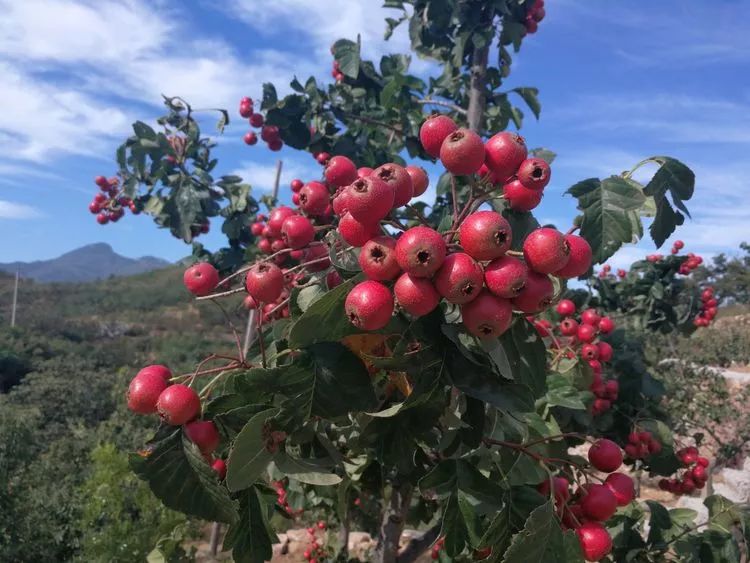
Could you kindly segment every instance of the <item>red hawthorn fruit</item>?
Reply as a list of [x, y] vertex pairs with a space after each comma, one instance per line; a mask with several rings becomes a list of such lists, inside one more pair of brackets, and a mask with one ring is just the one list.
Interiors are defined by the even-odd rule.
[[133, 412], [140, 414], [148, 414], [155, 413], [157, 409], [156, 405], [160, 394], [168, 387], [168, 381], [159, 373], [155, 371], [145, 371], [145, 369], [139, 372], [130, 382], [127, 394], [127, 406]]
[[259, 307], [258, 303], [252, 296], [248, 295], [243, 299], [243, 307], [248, 310], [255, 309]]
[[619, 392], [619, 384], [617, 380], [610, 380], [605, 383], [605, 394], [609, 400], [614, 401], [617, 399]]
[[374, 175], [367, 178], [356, 179], [346, 190], [344, 197], [344, 201], [339, 203], [339, 207], [344, 205], [349, 213], [360, 222], [372, 223], [385, 218], [394, 206], [395, 193], [392, 184], [387, 183], [378, 176]]
[[261, 139], [267, 143], [270, 143], [271, 141], [279, 139], [279, 130], [277, 126], [273, 125], [264, 125], [261, 130]]
[[370, 331], [381, 329], [387, 325], [392, 315], [394, 305], [393, 296], [390, 290], [378, 281], [368, 280], [356, 285], [348, 294], [345, 303], [345, 311], [350, 322], [359, 329]]
[[354, 247], [361, 247], [369, 240], [382, 232], [378, 223], [373, 224], [361, 223], [354, 218], [348, 211], [341, 218], [338, 226], [338, 230], [345, 242]]
[[525, 187], [529, 189], [542, 190], [548, 185], [551, 177], [551, 170], [549, 164], [545, 161], [539, 158], [528, 158], [521, 163], [516, 174], [519, 182]]
[[440, 295], [435, 288], [431, 281], [426, 278], [417, 277], [404, 273], [399, 276], [394, 286], [394, 293], [399, 306], [408, 313], [416, 317], [420, 317], [426, 315], [435, 309], [438, 305], [440, 301]]
[[570, 318], [566, 318], [561, 321], [559, 325], [560, 331], [562, 335], [567, 336], [573, 336], [577, 334], [578, 327], [578, 323], [574, 319]]
[[459, 228], [459, 241], [465, 252], [475, 259], [481, 261], [491, 260], [503, 256], [510, 247], [512, 242], [512, 229], [507, 220], [501, 215], [493, 211], [479, 211], [469, 215], [461, 224]]
[[293, 215], [286, 218], [282, 225], [281, 232], [284, 243], [290, 248], [295, 249], [300, 249], [308, 245], [314, 240], [315, 234], [314, 228], [310, 220], [306, 217], [298, 215]]
[[530, 34], [535, 34], [538, 30], [538, 22], [537, 22], [532, 18], [527, 17], [525, 24], [526, 32]]
[[100, 175], [95, 177], [94, 181], [97, 186], [103, 189], [109, 189], [110, 185], [106, 177]]
[[705, 468], [699, 465], [695, 465], [691, 471], [691, 475], [694, 480], [699, 481], [705, 481], [709, 478]]
[[414, 190], [412, 180], [410, 175], [405, 168], [393, 163], [388, 163], [377, 168], [373, 171], [372, 176], [378, 178], [383, 182], [390, 186], [394, 195], [393, 208], [401, 207], [409, 202], [413, 195]]
[[331, 157], [330, 153], [324, 152], [319, 152], [321, 153], [317, 153], [313, 154], [313, 156], [318, 163], [322, 165], [326, 165], [325, 164]]
[[609, 334], [615, 329], [615, 324], [610, 317], [602, 317], [598, 324], [599, 331], [603, 334]]
[[396, 240], [389, 236], [379, 236], [370, 240], [363, 246], [359, 256], [359, 264], [364, 274], [370, 279], [378, 281], [392, 280], [398, 276], [401, 270], [396, 259], [395, 250], [396, 244]]
[[607, 411], [611, 408], [611, 401], [605, 399], [598, 398], [594, 400], [592, 407], [592, 412], [594, 415], [603, 413]]
[[98, 224], [103, 225], [108, 223], [109, 221], [109, 215], [105, 213], [100, 213], [96, 216], [96, 220]]
[[257, 113], [253, 113], [253, 114], [249, 116], [249, 123], [252, 127], [257, 128], [264, 126], [264, 118], [262, 114]]
[[429, 178], [425, 170], [419, 166], [410, 165], [405, 167], [406, 172], [408, 173], [412, 181], [413, 191], [412, 197], [417, 197], [423, 195], [426, 191], [429, 184]]
[[526, 284], [517, 297], [513, 298], [513, 306], [517, 309], [525, 313], [537, 313], [549, 307], [554, 293], [554, 288], [552, 282], [548, 276], [529, 270]]
[[158, 364], [154, 364], [152, 365], [146, 366], [139, 371], [137, 375], [140, 375], [148, 373], [155, 373], [164, 378], [168, 383], [172, 376], [172, 372], [167, 366]]
[[501, 132], [496, 134], [487, 141], [485, 145], [485, 163], [489, 170], [493, 172], [499, 181], [504, 182], [509, 178], [515, 174], [522, 162], [526, 159], [528, 152], [524, 139], [516, 133], [507, 132]]
[[210, 454], [217, 448], [220, 442], [220, 436], [216, 426], [212, 421], [196, 420], [185, 424], [184, 429], [185, 433], [189, 440], [196, 444], [203, 454]]
[[594, 520], [601, 521], [606, 521], [616, 512], [617, 506], [617, 500], [614, 494], [609, 487], [599, 484], [588, 484], [583, 489], [585, 493], [580, 502], [584, 515]]
[[525, 285], [528, 277], [528, 268], [524, 262], [514, 257], [505, 255], [495, 259], [486, 266], [484, 270], [484, 277], [487, 288], [494, 294], [500, 297], [510, 299], [517, 297]]
[[635, 499], [635, 487], [632, 478], [622, 473], [611, 473], [605, 480], [604, 485], [608, 487], [615, 496], [618, 506], [626, 506]]
[[581, 346], [581, 357], [587, 360], [597, 360], [599, 357], [599, 349], [597, 345], [588, 343]]
[[261, 238], [257, 243], [258, 248], [261, 252], [265, 254], [269, 254], [272, 252], [271, 249], [271, 240], [267, 238]]
[[247, 272], [246, 277], [245, 284], [247, 292], [259, 302], [266, 303], [273, 303], [281, 294], [283, 287], [283, 274], [279, 267], [274, 264], [266, 262], [261, 262], [256, 264]]
[[243, 142], [248, 145], [251, 146], [257, 144], [258, 139], [256, 133], [251, 131], [246, 133], [243, 137]]
[[548, 274], [559, 271], [566, 265], [570, 257], [570, 248], [562, 233], [552, 228], [544, 227], [533, 231], [528, 235], [523, 244], [523, 252], [524, 258], [529, 268], [539, 273]]
[[353, 161], [345, 156], [333, 156], [328, 162], [325, 167], [324, 174], [326, 181], [336, 186], [341, 187], [349, 185], [357, 179], [357, 168]]
[[289, 217], [296, 214], [294, 210], [285, 206], [279, 206], [270, 211], [266, 227], [269, 228], [267, 232], [262, 232], [263, 237], [277, 237], [281, 235], [281, 228], [285, 220]]
[[[278, 252], [287, 248], [287, 246], [285, 242], [282, 238], [277, 238], [279, 239], [274, 239], [272, 240], [271, 249], [273, 253]], [[283, 258], [280, 256], [276, 258]]]
[[458, 129], [457, 125], [450, 117], [440, 114], [436, 114], [427, 118], [420, 128], [420, 141], [426, 153], [436, 159], [440, 154], [441, 147], [446, 137]]
[[598, 350], [598, 359], [604, 362], [608, 362], [612, 360], [613, 354], [613, 350], [610, 344], [606, 342], [601, 341], [596, 343], [596, 346]]
[[256, 236], [260, 236], [262, 233], [265, 226], [262, 222], [256, 222], [251, 225], [250, 230], [252, 235]]
[[401, 269], [410, 274], [417, 277], [431, 277], [441, 266], [445, 258], [447, 250], [446, 245], [441, 235], [433, 229], [423, 226], [418, 226], [409, 229], [402, 234], [396, 243], [396, 258]]
[[343, 188], [339, 188], [335, 194], [332, 201], [332, 208], [334, 213], [338, 216], [342, 216], [348, 212], [349, 200], [349, 191], [348, 186]]
[[483, 286], [484, 280], [484, 273], [481, 265], [466, 253], [458, 252], [446, 256], [444, 262], [433, 278], [433, 282], [439, 294], [449, 302], [455, 304], [465, 304], [476, 298]]
[[710, 462], [707, 458], [699, 456], [696, 460], [696, 463], [700, 466], [706, 468], [709, 466]]
[[217, 270], [210, 264], [206, 262], [201, 262], [190, 267], [184, 272], [183, 279], [184, 284], [190, 293], [197, 296], [204, 296], [209, 294], [215, 289], [219, 282], [219, 275]]
[[300, 208], [310, 215], [319, 215], [323, 214], [328, 206], [330, 199], [328, 190], [324, 184], [314, 181], [310, 181], [299, 191], [300, 201]]
[[662, 449], [662, 445], [659, 441], [655, 439], [651, 439], [650, 441], [649, 439], [648, 446], [649, 454], [654, 455], [656, 455], [660, 453]]
[[527, 188], [517, 180], [515, 179], [503, 185], [503, 193], [505, 198], [509, 205], [510, 209], [521, 212], [527, 212], [532, 210], [538, 206], [542, 200], [543, 194], [543, 190], [534, 190]]
[[212, 469], [216, 472], [219, 479], [223, 481], [226, 477], [227, 467], [225, 462], [221, 459], [215, 459], [211, 465]]
[[485, 547], [475, 549], [472, 556], [474, 561], [480, 561], [488, 558], [492, 553], [493, 549], [490, 545]]
[[100, 204], [95, 201], [92, 201], [89, 205], [88, 209], [92, 214], [96, 214], [100, 212], [101, 210]]
[[198, 417], [200, 413], [201, 407], [200, 400], [197, 393], [191, 388], [182, 384], [175, 384], [166, 388], [159, 396], [156, 405], [158, 413], [167, 424], [174, 426], [182, 425]]
[[588, 459], [595, 468], [601, 471], [610, 473], [617, 470], [622, 464], [623, 458], [622, 451], [618, 445], [612, 441], [607, 439], [599, 439], [590, 448], [588, 454]]
[[373, 169], [369, 167], [359, 167], [357, 171], [357, 175], [359, 178], [363, 178], [367, 177], [371, 175], [373, 171]]
[[276, 152], [280, 150], [283, 146], [283, 141], [280, 139], [276, 138], [276, 139], [269, 140], [267, 144], [270, 151]]
[[586, 560], [593, 562], [599, 561], [609, 554], [612, 548], [612, 540], [610, 534], [604, 526], [597, 522], [586, 522], [576, 529], [577, 536]]
[[293, 179], [290, 184], [290, 186], [291, 190], [295, 193], [299, 192], [304, 185], [304, 183], [299, 179]]
[[[554, 476], [552, 479], [554, 490], [554, 496], [556, 504], [560, 505], [566, 503], [570, 496], [569, 487], [570, 483], [565, 477], [559, 476]], [[545, 497], [549, 497], [551, 489], [550, 480], [546, 479], [537, 486], [537, 490]]]
[[326, 274], [326, 287], [330, 290], [336, 287], [344, 281], [338, 271], [334, 270]]
[[576, 311], [576, 307], [574, 302], [568, 299], [563, 299], [557, 304], [556, 308], [556, 312], [560, 315], [564, 317], [568, 317], [573, 315]]
[[598, 327], [601, 317], [595, 309], [586, 309], [581, 315], [581, 319], [582, 323], [590, 325], [594, 327]]
[[512, 322], [513, 308], [510, 300], [500, 298], [483, 289], [474, 300], [461, 306], [461, 311], [463, 323], [467, 330], [473, 335], [481, 339], [498, 337], [508, 330]]
[[684, 242], [681, 240], [676, 240], [673, 245], [673, 247], [678, 249], [679, 250], [683, 248], [684, 248]]
[[440, 150], [440, 160], [444, 167], [450, 172], [455, 175], [470, 175], [476, 173], [484, 163], [485, 151], [484, 145], [480, 136], [476, 133], [468, 129], [460, 128], [449, 135], [444, 140]]
[[569, 234], [564, 237], [569, 250], [569, 259], [566, 265], [555, 272], [555, 276], [566, 278], [573, 278], [583, 275], [590, 269], [592, 261], [592, 250], [588, 242], [582, 237], [573, 234]]
[[600, 361], [598, 360], [589, 360], [588, 363], [592, 370], [595, 376], [601, 376], [602, 370], [602, 365]]

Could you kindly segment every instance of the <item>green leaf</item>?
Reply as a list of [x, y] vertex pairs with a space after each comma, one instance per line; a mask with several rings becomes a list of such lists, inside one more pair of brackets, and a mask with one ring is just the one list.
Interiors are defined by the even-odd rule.
[[617, 176], [613, 176], [604, 180], [593, 178], [575, 184], [566, 192], [578, 198], [578, 207], [583, 213], [580, 235], [588, 241], [592, 248], [595, 263], [603, 263], [619, 249], [623, 243], [636, 242], [640, 235], [638, 228], [640, 221], [637, 211], [645, 204], [646, 197], [641, 189], [634, 183]]
[[744, 521], [743, 514], [739, 507], [734, 503], [725, 497], [716, 494], [704, 499], [704, 505], [708, 508], [709, 514], [709, 529], [717, 531], [731, 534], [733, 529], [738, 525], [744, 526], [743, 521]]
[[691, 169], [681, 162], [673, 158], [664, 156], [657, 156], [647, 159], [661, 165], [651, 180], [644, 189], [645, 194], [653, 197], [658, 204], [665, 196], [668, 191], [675, 206], [686, 215], [690, 217], [689, 211], [683, 203], [693, 196], [695, 184], [695, 176]]
[[537, 148], [529, 150], [529, 155], [543, 160], [549, 164], [552, 164], [555, 159], [557, 155], [552, 151], [548, 149], [544, 148]]
[[234, 563], [261, 563], [271, 560], [273, 553], [272, 544], [279, 542], [276, 534], [271, 527], [269, 521], [273, 511], [274, 498], [262, 494], [259, 488], [252, 487], [240, 494], [240, 518], [236, 525], [230, 526], [224, 541], [224, 550], [232, 548], [232, 556]]
[[129, 459], [130, 466], [139, 477], [147, 482], [155, 495], [168, 507], [206, 520], [230, 523], [236, 519], [236, 506], [229, 496], [226, 489], [220, 484], [213, 469], [207, 464], [193, 444], [183, 438], [181, 428], [164, 427], [147, 446], [146, 454], [130, 454]]
[[511, 544], [505, 553], [502, 563], [564, 563], [583, 562], [582, 554], [574, 533], [570, 531], [563, 533], [557, 520], [552, 502], [548, 502], [533, 511], [528, 518], [522, 530], [512, 538]]
[[340, 71], [346, 76], [356, 79], [359, 73], [360, 65], [360, 37], [358, 36], [356, 43], [352, 41], [344, 39], [340, 39], [333, 44], [332, 49], [334, 59], [339, 63]]
[[278, 97], [275, 86], [271, 83], [263, 83], [263, 94], [261, 106], [261, 110], [267, 110], [275, 106], [278, 102]]
[[576, 410], [586, 410], [586, 406], [582, 399], [581, 392], [573, 386], [569, 380], [564, 376], [559, 374], [550, 374], [547, 379], [548, 390], [546, 397], [549, 406], [558, 406]]
[[156, 140], [157, 136], [156, 131], [148, 125], [140, 121], [136, 121], [132, 126], [136, 136], [142, 139]]
[[538, 99], [539, 90], [537, 88], [529, 87], [519, 87], [510, 91], [517, 93], [524, 101], [537, 119], [539, 119], [541, 109], [541, 105]]
[[268, 420], [279, 414], [280, 409], [274, 408], [260, 412], [252, 417], [236, 437], [228, 459], [226, 483], [230, 491], [237, 491], [248, 488], [255, 482], [273, 459], [275, 454], [268, 451], [264, 436], [264, 430]]
[[515, 321], [510, 330], [506, 331], [500, 338], [513, 380], [517, 383], [527, 386], [531, 391], [533, 398], [540, 398], [546, 391], [546, 376], [547, 372], [546, 359], [546, 348], [541, 338], [533, 327], [530, 322], [520, 319]]
[[275, 464], [282, 473], [300, 482], [314, 485], [327, 486], [339, 484], [343, 480], [340, 476], [330, 472], [333, 465], [331, 458], [319, 460], [295, 458], [285, 453], [281, 453], [274, 461]]

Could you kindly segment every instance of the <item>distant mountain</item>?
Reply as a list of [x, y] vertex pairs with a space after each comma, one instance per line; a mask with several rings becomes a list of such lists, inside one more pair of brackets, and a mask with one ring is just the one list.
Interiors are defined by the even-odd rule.
[[118, 254], [106, 243], [96, 243], [87, 245], [64, 254], [55, 259], [29, 262], [0, 263], [0, 271], [14, 273], [20, 267], [21, 276], [43, 282], [82, 282], [108, 278], [112, 276], [128, 276], [168, 267], [171, 263], [159, 258], [148, 256], [135, 259], [125, 257]]

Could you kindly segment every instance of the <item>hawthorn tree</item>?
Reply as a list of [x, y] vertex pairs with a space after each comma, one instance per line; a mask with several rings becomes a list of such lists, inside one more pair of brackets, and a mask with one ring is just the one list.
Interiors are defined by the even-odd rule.
[[[275, 536], [272, 519], [299, 517], [299, 509], [327, 508], [345, 536], [354, 513], [366, 505], [379, 521], [374, 561], [408, 563], [432, 546], [433, 559], [519, 562], [603, 560], [664, 561], [737, 561], [745, 531], [743, 512], [721, 496], [708, 497], [709, 522], [694, 522], [696, 512], [636, 503], [632, 478], [617, 471], [625, 463], [664, 477], [663, 489], [686, 495], [704, 486], [708, 460], [693, 446], [676, 442], [657, 403], [663, 390], [644, 364], [642, 351], [604, 311], [617, 311], [663, 331], [691, 325], [699, 313], [692, 305], [678, 315], [665, 313], [658, 278], [677, 275], [684, 257], [631, 271], [632, 287], [622, 292], [601, 278], [596, 296], [573, 292], [563, 301], [567, 280], [586, 275], [624, 245], [644, 236], [643, 217], [652, 217], [649, 233], [659, 247], [685, 219], [695, 176], [682, 162], [661, 155], [646, 159], [624, 174], [581, 181], [568, 189], [581, 210], [566, 234], [539, 224], [532, 214], [551, 175], [552, 152], [540, 149], [529, 151], [523, 138], [504, 129], [523, 125], [519, 100], [538, 117], [540, 107], [534, 87], [502, 90], [515, 54], [544, 17], [544, 3], [513, 0], [387, 0], [396, 17], [386, 19], [386, 36], [398, 25], [408, 25], [413, 51], [435, 62], [441, 73], [426, 80], [409, 73], [409, 55], [387, 55], [377, 65], [360, 57], [360, 41], [338, 40], [331, 46], [334, 84], [292, 80], [292, 94], [280, 98], [274, 85], [264, 84], [262, 102], [242, 99], [239, 110], [272, 151], [285, 145], [311, 153], [324, 167], [322, 178], [292, 181], [294, 210], [267, 198], [258, 203], [240, 177], [211, 175], [218, 165], [187, 101], [168, 97], [160, 132], [140, 122], [117, 152], [118, 176], [96, 178], [102, 192], [90, 207], [101, 223], [119, 219], [127, 208], [152, 215], [157, 223], [192, 245], [198, 263], [185, 271], [184, 284], [198, 299], [216, 301], [243, 293], [245, 306], [257, 310], [257, 340], [246, 355], [238, 339], [236, 354], [211, 354], [190, 374], [174, 375], [164, 366], [146, 366], [131, 382], [127, 404], [138, 414], [160, 413], [163, 423], [145, 449], [131, 456], [131, 466], [167, 506], [193, 516], [230, 525], [224, 544], [236, 561], [268, 561]], [[438, 159], [447, 171], [437, 179], [434, 204], [412, 200], [428, 188], [427, 173], [404, 159]], [[229, 245], [211, 254], [194, 240], [219, 216]], [[346, 559], [346, 542], [323, 546], [313, 539], [308, 560]], [[398, 543], [406, 524], [426, 531], [401, 549]], [[644, 164], [657, 169], [645, 186], [631, 177]], [[589, 441], [588, 462], [569, 449]], [[251, 130], [244, 142], [257, 145], [258, 136]], [[220, 129], [231, 117], [221, 109]]]

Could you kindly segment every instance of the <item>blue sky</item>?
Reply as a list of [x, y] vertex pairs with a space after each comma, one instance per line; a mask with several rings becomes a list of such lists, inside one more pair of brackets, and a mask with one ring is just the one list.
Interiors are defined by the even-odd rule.
[[[105, 241], [126, 257], [150, 254], [174, 260], [186, 255], [190, 248], [156, 228], [147, 216], [127, 216], [117, 224], [99, 227], [85, 208], [95, 192], [93, 176], [114, 173], [113, 152], [134, 119], [152, 120], [160, 114], [161, 93], [183, 96], [197, 106], [227, 107], [235, 112], [240, 96], [259, 97], [262, 82], [272, 81], [285, 92], [293, 75], [330, 80], [330, 45], [336, 38], [362, 36], [365, 57], [409, 50], [404, 32], [385, 43], [382, 38], [386, 14], [377, 0], [262, 0], [188, 1], [0, 0], [0, 68], [3, 78], [0, 97], [0, 261], [46, 259], [87, 243]], [[680, 158], [697, 172], [697, 194], [689, 204], [694, 219], [677, 232], [691, 250], [708, 255], [736, 249], [742, 240], [750, 240], [748, 182], [750, 175], [750, 3], [739, 1], [634, 0], [627, 2], [549, 0], [540, 31], [525, 42], [506, 87], [538, 86], [543, 109], [539, 122], [527, 117], [522, 132], [530, 146], [545, 146], [557, 152], [552, 181], [536, 216], [561, 228], [569, 225], [574, 213], [574, 201], [561, 195], [575, 180], [621, 172], [647, 156], [665, 154]], [[272, 154], [261, 144], [248, 148], [239, 141], [247, 127], [237, 118], [219, 141], [220, 173], [241, 173], [258, 194], [271, 186], [276, 158], [284, 159], [283, 186], [295, 177], [310, 179], [321, 173], [308, 154], [287, 149]], [[620, 252], [611, 263], [621, 266], [653, 249], [649, 240]], [[413, 68], [422, 75], [433, 71], [427, 62], [415, 60]], [[208, 247], [220, 245], [219, 233], [204, 238]]]

